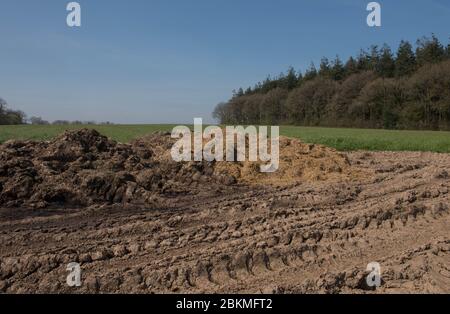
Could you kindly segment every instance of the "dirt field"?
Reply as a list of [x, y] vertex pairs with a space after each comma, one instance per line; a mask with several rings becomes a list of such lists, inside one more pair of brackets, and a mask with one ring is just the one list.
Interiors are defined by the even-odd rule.
[[[166, 134], [157, 134], [128, 145], [115, 143], [94, 132], [84, 130], [65, 134], [51, 142], [8, 142], [0, 146], [0, 217], [0, 291], [8, 293], [216, 293], [395, 293], [399, 292], [450, 293], [450, 238], [449, 187], [450, 155], [433, 153], [356, 152], [343, 154], [321, 146], [304, 144], [295, 140], [283, 139], [280, 148], [281, 168], [273, 177], [262, 176], [249, 164], [182, 164], [170, 162], [167, 154], [171, 144]], [[66, 266], [71, 262], [81, 263], [83, 285], [79, 289], [66, 286]], [[382, 286], [375, 291], [366, 285], [366, 267], [371, 261], [381, 264]]]

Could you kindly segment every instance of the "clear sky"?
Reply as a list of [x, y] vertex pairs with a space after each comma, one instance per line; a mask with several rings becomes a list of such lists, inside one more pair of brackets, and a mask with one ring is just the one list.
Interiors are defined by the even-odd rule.
[[382, 28], [369, 28], [366, 23], [368, 0], [140, 0], [79, 0], [82, 10], [82, 28], [69, 28], [66, 24], [66, 6], [69, 0], [0, 0], [0, 96], [8, 101], [11, 107], [25, 111], [29, 116], [36, 115], [51, 121], [56, 119], [110, 121], [117, 123], [189, 123], [196, 116], [212, 122], [211, 113], [216, 103], [230, 99], [232, 89], [253, 85], [270, 74], [274, 76], [290, 67], [304, 70], [313, 60], [317, 65], [322, 55], [333, 59], [337, 54], [344, 59], [373, 44], [387, 43], [396, 49], [400, 39], [407, 39], [414, 43], [417, 38], [434, 33], [441, 41], [448, 42], [450, 26], [450, 0], [390, 0], [378, 1], [382, 6]]

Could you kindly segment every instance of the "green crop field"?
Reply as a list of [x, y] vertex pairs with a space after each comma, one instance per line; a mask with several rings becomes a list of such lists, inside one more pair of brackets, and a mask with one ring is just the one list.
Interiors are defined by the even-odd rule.
[[300, 138], [305, 142], [322, 144], [343, 151], [361, 150], [384, 151], [428, 151], [450, 153], [450, 132], [426, 131], [381, 130], [367, 129], [326, 128], [306, 127], [297, 127], [287, 126], [281, 128], [281, 133], [286, 136]]
[[0, 126], [0, 143], [10, 139], [31, 140], [49, 140], [62, 133], [66, 130], [69, 130], [85, 128], [94, 128], [102, 134], [120, 142], [128, 142], [133, 139], [151, 133], [158, 131], [171, 131], [175, 125], [159, 125], [153, 124], [155, 125], [61, 125], [24, 125], [4, 126]]
[[[401, 151], [429, 151], [450, 153], [450, 132], [418, 131], [379, 130], [365, 129], [325, 128], [308, 127], [281, 126], [281, 134], [286, 136], [299, 138], [306, 142], [326, 145], [342, 151], [357, 150], [378, 150]], [[170, 131], [175, 125], [96, 125], [88, 126], [74, 125], [64, 126], [46, 125], [42, 126], [26, 125], [19, 125], [17, 126], [0, 126], [0, 142], [12, 139], [48, 140], [68, 129], [94, 128], [104, 135], [121, 142], [127, 142], [135, 138], [157, 131]]]

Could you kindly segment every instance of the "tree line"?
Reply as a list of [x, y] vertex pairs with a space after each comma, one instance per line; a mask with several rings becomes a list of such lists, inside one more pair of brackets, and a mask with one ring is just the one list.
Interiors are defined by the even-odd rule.
[[13, 110], [9, 108], [8, 107], [7, 103], [4, 99], [0, 98], [0, 125], [8, 125], [21, 124], [25, 123], [26, 116], [25, 113], [19, 110]]
[[28, 123], [34, 125], [110, 125], [114, 124], [108, 121], [106, 122], [101, 122], [99, 123], [95, 121], [86, 121], [76, 120], [72, 121], [66, 120], [56, 120], [52, 122], [45, 120], [40, 117], [30, 117], [32, 118], [28, 119]]
[[47, 121], [40, 117], [33, 116], [28, 119], [27, 116], [23, 111], [19, 110], [15, 110], [8, 108], [7, 102], [2, 98], [0, 98], [0, 125], [18, 125], [22, 124], [43, 125], [94, 125], [98, 124], [107, 125], [114, 124], [110, 122], [104, 122], [98, 123], [95, 121], [83, 121], [77, 120], [73, 121], [65, 120], [56, 120], [52, 122]]
[[395, 52], [386, 44], [380, 47], [375, 45], [366, 50], [361, 50], [359, 54], [343, 62], [338, 56], [331, 61], [324, 57], [317, 68], [313, 63], [304, 73], [295, 71], [292, 67], [275, 78], [268, 77], [254, 86], [246, 89], [240, 88], [233, 92], [232, 98], [227, 102], [217, 104], [212, 116], [223, 124], [288, 124], [310, 126], [348, 127], [371, 128], [450, 130], [450, 44], [443, 45], [435, 35], [418, 39], [414, 48], [409, 41], [401, 41], [398, 48]]

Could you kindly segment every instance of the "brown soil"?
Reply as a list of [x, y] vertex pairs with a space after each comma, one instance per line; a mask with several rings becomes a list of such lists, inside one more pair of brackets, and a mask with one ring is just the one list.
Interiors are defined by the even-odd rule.
[[[450, 243], [449, 186], [450, 155], [426, 153], [359, 152], [344, 154], [319, 146], [308, 145], [294, 140], [283, 139], [280, 154], [282, 160], [279, 173], [273, 175], [259, 174], [250, 164], [198, 163], [172, 163], [168, 153], [172, 143], [168, 135], [155, 134], [126, 145], [113, 142], [93, 131], [84, 130], [65, 134], [51, 142], [8, 142], [0, 147], [0, 212], [0, 291], [10, 293], [59, 292], [168, 293], [172, 292], [277, 293], [333, 293], [450, 292]], [[371, 262], [381, 263], [382, 286], [375, 291], [365, 284], [366, 266]], [[83, 285], [79, 289], [66, 286], [66, 266], [71, 262], [81, 263]]]

